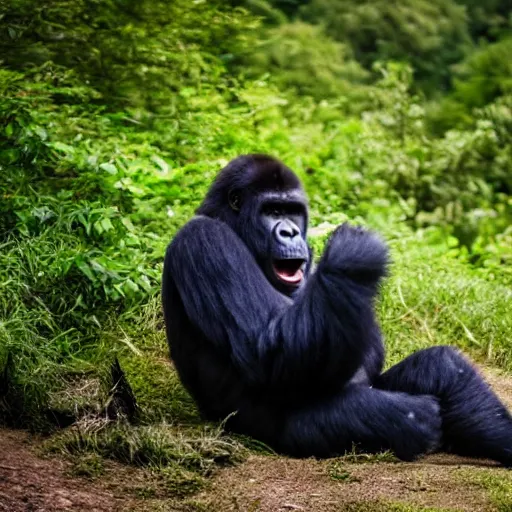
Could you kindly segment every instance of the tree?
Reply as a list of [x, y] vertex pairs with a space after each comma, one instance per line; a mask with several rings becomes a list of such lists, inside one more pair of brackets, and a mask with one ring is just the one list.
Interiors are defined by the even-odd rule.
[[268, 31], [266, 41], [254, 51], [248, 63], [251, 69], [251, 73], [260, 74], [269, 73], [280, 88], [293, 89], [300, 94], [311, 96], [319, 100], [343, 95], [354, 89], [354, 83], [362, 83], [369, 74], [352, 58], [350, 49], [346, 45], [333, 40], [325, 35], [321, 27], [311, 25], [301, 22], [294, 22], [274, 28]]
[[471, 55], [457, 67], [454, 82], [454, 98], [470, 108], [484, 106], [501, 96], [512, 93], [512, 62], [510, 58], [512, 51], [512, 37], [492, 44], [485, 45]]
[[109, 106], [118, 107], [127, 103], [155, 110], [162, 104], [170, 105], [169, 95], [179, 93], [183, 88], [211, 86], [218, 82], [233, 55], [252, 45], [252, 30], [258, 23], [243, 10], [226, 9], [221, 0], [203, 2], [148, 0], [13, 0], [0, 18], [0, 51], [3, 65], [13, 70], [22, 70], [51, 62], [62, 68], [71, 70], [102, 94]]
[[510, 30], [512, 23], [512, 0], [456, 0], [461, 4], [467, 7], [471, 34], [474, 39], [485, 38], [491, 40], [495, 40], [505, 31]]
[[301, 18], [312, 22], [325, 24], [327, 34], [339, 41], [348, 43], [352, 46], [356, 59], [369, 69], [375, 60], [402, 60], [410, 62], [416, 72], [416, 78], [432, 90], [449, 86], [449, 66], [462, 58], [470, 44], [465, 8], [456, 4], [451, 0], [314, 0], [301, 10]]

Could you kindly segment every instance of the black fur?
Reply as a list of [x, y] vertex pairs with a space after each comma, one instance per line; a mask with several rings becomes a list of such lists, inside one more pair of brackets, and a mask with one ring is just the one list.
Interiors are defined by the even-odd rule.
[[[163, 276], [163, 302], [170, 353], [184, 385], [192, 394], [205, 418], [219, 421], [229, 416], [227, 428], [256, 437], [279, 451], [296, 456], [332, 456], [350, 450], [354, 444], [364, 451], [392, 450], [405, 461], [439, 448], [477, 457], [489, 457], [509, 465], [512, 461], [512, 417], [468, 362], [454, 348], [438, 347], [418, 352], [381, 375], [384, 353], [380, 332], [374, 316], [373, 303], [381, 278], [386, 274], [387, 248], [377, 235], [345, 224], [335, 229], [314, 274], [308, 271], [304, 285], [288, 296], [275, 289], [268, 281], [263, 262], [269, 251], [269, 236], [259, 219], [262, 201], [269, 197], [306, 205], [304, 194], [296, 176], [280, 162], [261, 154], [236, 158], [218, 176], [193, 220], [184, 226], [167, 248]], [[304, 219], [307, 226], [307, 211], [304, 206]]]

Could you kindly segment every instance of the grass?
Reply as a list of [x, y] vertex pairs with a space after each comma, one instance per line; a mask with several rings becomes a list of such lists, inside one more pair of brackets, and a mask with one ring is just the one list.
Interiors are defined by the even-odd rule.
[[449, 255], [448, 247], [441, 245], [431, 245], [423, 240], [421, 234], [401, 237], [391, 241], [393, 263], [391, 277], [384, 287], [379, 306], [379, 311], [389, 357], [388, 363], [395, 363], [415, 350], [441, 344], [456, 345], [481, 361], [489, 362], [512, 372], [512, 317], [509, 313], [512, 306], [512, 292], [509, 288], [476, 276], [467, 266]]
[[[510, 288], [476, 274], [469, 266], [457, 259], [447, 240], [435, 240], [428, 230], [414, 233], [401, 225], [389, 225], [373, 223], [389, 244], [391, 261], [390, 274], [384, 283], [377, 305], [379, 319], [385, 338], [388, 365], [394, 364], [414, 351], [434, 345], [448, 344], [457, 346], [478, 360], [488, 362], [512, 373], [512, 317], [509, 313], [512, 306], [512, 292]], [[321, 254], [323, 246], [333, 225], [326, 225], [312, 241], [316, 256]], [[341, 215], [333, 222], [341, 222], [347, 219]]]
[[185, 429], [164, 424], [147, 426], [138, 426], [124, 425], [119, 422], [102, 425], [95, 423], [88, 424], [84, 421], [61, 434], [54, 436], [49, 443], [50, 451], [62, 450], [72, 454], [77, 453], [91, 452], [124, 462], [140, 466], [164, 467], [172, 462], [203, 475], [209, 475], [216, 465], [229, 464], [243, 459], [244, 450], [239, 444], [230, 438], [222, 435], [220, 429], [207, 426], [195, 429]]
[[347, 453], [343, 456], [337, 459], [341, 463], [346, 463], [359, 464], [363, 463], [386, 462], [398, 462], [398, 460], [392, 452], [388, 451], [372, 454], [360, 453], [353, 449], [352, 451]]
[[348, 464], [383, 463], [391, 463], [398, 462], [398, 460], [392, 452], [388, 451], [373, 454], [359, 453], [354, 447], [352, 451], [347, 453], [344, 456], [328, 460], [326, 467], [329, 478], [336, 481], [351, 483], [360, 481], [357, 477], [353, 476], [347, 467]]
[[342, 460], [334, 459], [328, 463], [327, 467], [327, 471], [330, 479], [339, 482], [344, 482], [349, 483], [361, 481], [356, 477], [354, 477], [351, 473], [346, 467]]
[[[120, 422], [99, 421], [97, 417], [79, 422], [65, 431], [55, 435], [46, 442], [46, 451], [71, 457], [74, 461], [73, 472], [89, 477], [97, 476], [101, 471], [102, 459], [111, 459], [124, 463], [147, 469], [152, 473], [151, 485], [156, 488], [164, 487], [171, 496], [180, 497], [195, 492], [205, 486], [208, 478], [220, 467], [234, 464], [243, 460], [247, 453], [247, 449], [234, 439], [223, 435], [218, 427], [201, 426], [193, 428], [174, 427], [163, 423], [145, 426], [134, 426]], [[150, 496], [156, 492], [150, 486], [144, 488], [144, 495]]]
[[104, 464], [104, 459], [96, 453], [87, 453], [83, 455], [73, 458], [73, 463], [70, 472], [71, 475], [93, 479], [97, 478], [103, 475], [105, 471]]
[[480, 470], [467, 471], [462, 472], [461, 477], [465, 482], [469, 482], [486, 490], [490, 500], [493, 505], [496, 512], [512, 512], [512, 475], [508, 472], [501, 472], [499, 473]]

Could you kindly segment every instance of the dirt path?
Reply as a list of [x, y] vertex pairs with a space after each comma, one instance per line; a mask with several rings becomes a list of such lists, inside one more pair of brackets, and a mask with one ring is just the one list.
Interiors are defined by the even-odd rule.
[[[217, 511], [277, 512], [281, 511], [364, 512], [415, 512], [429, 506], [441, 510], [472, 512], [485, 511], [512, 511], [512, 479], [512, 473], [487, 461], [475, 461], [444, 455], [429, 456], [415, 463], [384, 462], [377, 460], [355, 461], [336, 459], [326, 461], [296, 460], [281, 457], [253, 456], [242, 465], [219, 472], [208, 489], [184, 501], [144, 499], [135, 492], [141, 473], [126, 466], [111, 464], [103, 476], [92, 480], [70, 476], [71, 463], [59, 458], [42, 458], [36, 454], [36, 443], [24, 433], [0, 429], [0, 512], [107, 511], [180, 511], [184, 512]], [[487, 378], [503, 399], [512, 405], [512, 379], [492, 372], [487, 374]]]
[[[262, 512], [273, 512], [291, 510], [338, 512], [342, 510], [355, 511], [374, 511], [395, 510], [392, 505], [403, 504], [414, 506], [421, 510], [425, 507], [436, 507], [446, 510], [471, 512], [495, 510], [487, 489], [476, 482], [486, 473], [498, 473], [503, 479], [510, 479], [507, 470], [495, 467], [493, 463], [483, 462], [479, 464], [455, 457], [436, 455], [411, 464], [397, 463], [342, 463], [334, 475], [328, 463], [311, 460], [304, 461], [279, 458], [254, 457], [238, 468], [227, 471], [217, 477], [213, 489], [197, 496], [194, 501], [204, 505], [206, 510], [256, 510]], [[479, 477], [473, 481], [469, 479], [472, 472]]]
[[87, 510], [93, 512], [111, 511], [116, 509], [118, 502], [113, 494], [102, 489], [92, 488], [89, 482], [66, 476], [70, 465], [60, 459], [43, 459], [35, 455], [33, 448], [29, 442], [29, 438], [25, 433], [0, 430], [0, 511], [13, 512], [61, 510]]

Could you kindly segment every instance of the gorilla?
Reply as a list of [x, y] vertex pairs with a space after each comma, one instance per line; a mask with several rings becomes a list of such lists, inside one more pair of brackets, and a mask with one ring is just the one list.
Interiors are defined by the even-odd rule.
[[489, 458], [512, 466], [512, 417], [470, 362], [453, 347], [438, 346], [418, 351], [383, 374], [384, 349], [373, 303], [387, 269], [387, 248], [380, 238], [367, 230], [343, 224], [334, 231], [316, 268], [312, 271], [312, 253], [307, 243], [308, 209], [305, 193], [297, 176], [281, 162], [267, 155], [243, 155], [230, 162], [218, 175], [194, 217], [179, 231], [166, 250], [163, 273], [162, 296], [169, 350], [181, 380], [197, 404], [202, 416], [208, 420], [225, 420], [227, 430], [252, 436], [279, 452], [298, 457], [330, 457], [355, 448], [368, 453], [391, 449], [400, 459], [408, 461], [436, 449], [468, 456]]

